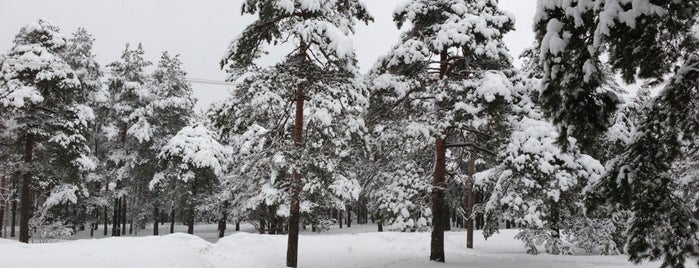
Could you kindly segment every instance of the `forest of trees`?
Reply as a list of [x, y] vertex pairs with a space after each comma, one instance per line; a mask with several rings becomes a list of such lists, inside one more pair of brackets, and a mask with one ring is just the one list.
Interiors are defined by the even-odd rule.
[[[445, 263], [444, 232], [455, 226], [468, 229], [465, 244], [472, 249], [474, 228], [489, 238], [503, 228], [519, 228], [518, 236], [529, 253], [572, 254], [579, 248], [591, 254], [627, 254], [632, 262], [660, 260], [666, 267], [682, 267], [689, 258], [699, 258], [699, 1], [637, 1], [617, 0], [539, 1], [534, 27], [536, 42], [521, 55], [523, 66], [515, 66], [502, 37], [513, 29], [515, 17], [499, 9], [497, 0], [409, 0], [397, 7], [392, 18], [402, 32], [395, 44], [365, 75], [360, 72], [351, 38], [358, 23], [371, 25], [374, 19], [359, 0], [246, 0], [241, 12], [257, 17], [232, 43], [219, 64], [234, 85], [229, 96], [202, 113], [195, 112], [196, 99], [179, 56], [164, 52], [155, 65], [144, 57], [144, 47], [126, 45], [120, 58], [102, 68], [95, 59], [92, 35], [82, 28], [66, 36], [52, 23], [40, 19], [20, 29], [10, 50], [0, 55], [0, 237], [16, 237], [21, 242], [70, 236], [85, 230], [92, 236], [119, 236], [137, 233], [152, 224], [156, 236], [159, 224], [185, 223], [192, 235], [195, 223], [218, 223], [223, 237], [227, 223], [249, 222], [262, 234], [288, 234], [287, 267], [297, 267], [299, 229], [322, 232], [332, 225], [376, 223], [378, 231], [431, 232], [429, 260]], [[285, 51], [271, 66], [260, 66], [258, 59], [271, 51]]]

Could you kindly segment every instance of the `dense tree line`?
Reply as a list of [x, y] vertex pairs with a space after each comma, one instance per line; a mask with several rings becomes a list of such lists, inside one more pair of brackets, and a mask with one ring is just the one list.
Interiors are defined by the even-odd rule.
[[[430, 261], [445, 262], [444, 232], [455, 226], [468, 229], [464, 243], [473, 248], [473, 229], [482, 229], [487, 239], [503, 228], [517, 228], [528, 253], [573, 254], [577, 249], [596, 254], [628, 254], [631, 261], [663, 260], [663, 266], [680, 267], [699, 254], [699, 156], [697, 149], [699, 82], [699, 4], [695, 1], [625, 1], [619, 0], [539, 1], [535, 24], [536, 42], [522, 55], [523, 65], [517, 69], [502, 37], [513, 29], [514, 17], [498, 8], [498, 0], [410, 0], [400, 5], [392, 15], [397, 27], [403, 31], [398, 42], [365, 75], [359, 72], [351, 38], [356, 24], [374, 21], [360, 0], [246, 0], [242, 12], [258, 17], [230, 45], [220, 64], [234, 86], [229, 97], [202, 114], [195, 113], [193, 93], [180, 59], [165, 52], [155, 66], [145, 58], [142, 46], [126, 46], [120, 59], [108, 65], [106, 75], [94, 59], [92, 36], [81, 28], [67, 39], [54, 24], [41, 20], [21, 28], [8, 52], [0, 56], [0, 224], [9, 223], [21, 242], [72, 235], [81, 230], [115, 236], [137, 233], [151, 223], [156, 236], [160, 225], [169, 220], [171, 233], [177, 220], [187, 224], [190, 235], [196, 222], [216, 222], [223, 237], [228, 222], [252, 224], [260, 233], [288, 234], [287, 267], [297, 267], [299, 229], [325, 230], [332, 225], [376, 223], [379, 231], [431, 231]], [[258, 59], [270, 50], [288, 49], [288, 53], [271, 66], [259, 66]]]

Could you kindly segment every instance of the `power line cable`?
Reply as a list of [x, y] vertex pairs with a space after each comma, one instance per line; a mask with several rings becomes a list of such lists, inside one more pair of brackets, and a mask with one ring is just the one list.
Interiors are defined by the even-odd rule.
[[[211, 85], [230, 86], [234, 86], [237, 84], [224, 81], [211, 79], [201, 78], [199, 78], [185, 77], [185, 80], [191, 83], [196, 84], [207, 84]], [[110, 69], [106, 69], [102, 68], [101, 71], [106, 74], [111, 75], [112, 73]], [[150, 77], [150, 74], [145, 76]]]

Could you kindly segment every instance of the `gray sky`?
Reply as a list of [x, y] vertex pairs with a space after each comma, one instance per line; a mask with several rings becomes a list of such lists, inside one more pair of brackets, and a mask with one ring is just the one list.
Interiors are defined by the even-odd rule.
[[[255, 17], [240, 15], [241, 0], [201, 0], [197, 1], [167, 0], [0, 0], [0, 53], [4, 53], [11, 47], [13, 38], [23, 25], [41, 18], [51, 21], [61, 27], [62, 32], [68, 36], [79, 27], [85, 28], [96, 38], [94, 51], [100, 64], [105, 65], [119, 58], [125, 43], [142, 43], [148, 60], [156, 63], [162, 51], [168, 51], [173, 54], [180, 54], [190, 78], [223, 81], [226, 75], [219, 67], [218, 63], [228, 45]], [[372, 25], [358, 27], [354, 45], [362, 71], [367, 71], [378, 57], [386, 53], [397, 41], [399, 33], [391, 19], [391, 15], [396, 5], [404, 0], [365, 0], [367, 7], [376, 20]], [[501, 8], [514, 14], [517, 20], [515, 31], [507, 35], [505, 40], [514, 58], [533, 42], [532, 21], [537, 0], [500, 0]], [[193, 82], [195, 95], [199, 101], [198, 108], [204, 109], [213, 102], [223, 99], [227, 94], [227, 86]]]

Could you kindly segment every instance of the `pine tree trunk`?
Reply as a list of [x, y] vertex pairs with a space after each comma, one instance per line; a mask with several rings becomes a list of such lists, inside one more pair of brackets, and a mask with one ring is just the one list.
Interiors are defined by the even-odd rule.
[[219, 238], [221, 238], [225, 236], [226, 225], [226, 221], [225, 214], [224, 212], [224, 217], [221, 218], [219, 222]]
[[471, 155], [468, 162], [468, 174], [470, 182], [470, 185], [467, 186], [467, 207], [468, 217], [466, 222], [467, 228], [467, 248], [473, 249], [473, 237], [474, 221], [473, 219], [474, 215], [473, 210], [475, 201], [475, 197], [473, 189], [473, 186], [475, 182], [474, 178], [475, 170], [475, 156]]
[[383, 226], [382, 222], [378, 222], [378, 232], [383, 232]]
[[103, 228], [103, 236], [107, 236], [108, 232], [108, 220], [109, 222], [108, 215], [108, 211], [105, 206], [105, 208], [103, 210], [103, 223], [104, 221]]
[[285, 227], [284, 220], [282, 218], [278, 218], [277, 229], [277, 234], [285, 234]]
[[351, 226], [352, 218], [351, 214], [352, 216], [351, 206], [348, 205], [347, 208], [347, 228], [350, 228]]
[[195, 177], [193, 181], [192, 194], [192, 199], [190, 203], [189, 214], [188, 230], [188, 234], [193, 234], [194, 230], [195, 214], [196, 199], [195, 199], [197, 195], [197, 178]]
[[100, 210], [101, 209], [97, 208], [95, 214], [95, 221], [92, 227], [93, 227], [94, 231], [100, 230], [99, 229], [100, 217]]
[[266, 223], [265, 219], [261, 217], [259, 221], [259, 226], [260, 224], [259, 230], [259, 234], [265, 234], [265, 231], [267, 223]]
[[[431, 195], [433, 216], [432, 223], [433, 227], [431, 235], [431, 246], [430, 261], [445, 262], [444, 243], [444, 231], [442, 222], [444, 210], [444, 193], [446, 174], [446, 138], [441, 137], [437, 137], [435, 144], [435, 153], [436, 157], [433, 178], [433, 186]], [[448, 65], [446, 62], [448, 57], [448, 52], [445, 48], [440, 54], [440, 79], [442, 79], [447, 75]], [[437, 109], [441, 109], [442, 104], [439, 104]]]
[[[108, 215], [108, 211], [107, 206], [104, 206], [103, 209], [103, 219], [104, 223], [103, 228], [103, 236], [107, 236], [108, 232], [108, 220], [109, 222]], [[106, 181], [105, 186], [105, 195], [106, 195], [109, 189], [109, 181]]]
[[443, 210], [443, 214], [442, 224], [445, 226], [443, 227], [445, 231], [450, 231], [451, 229], [451, 219], [450, 221], [451, 210], [449, 205], [447, 202], [443, 202], [444, 206]]
[[4, 238], [3, 233], [4, 228], [6, 208], [6, 202], [4, 198], [5, 196], [6, 181], [6, 177], [5, 173], [6, 171], [6, 167], [0, 180], [0, 197], [3, 199], [0, 199], [0, 238]]
[[[32, 175], [31, 171], [24, 174], [24, 179], [21, 187], [20, 204], [20, 230], [19, 241], [25, 243], [29, 243], [29, 219], [31, 215], [31, 187]], [[27, 134], [25, 144], [25, 164], [31, 168], [33, 160], [33, 152], [34, 142], [32, 134]]]
[[[10, 235], [11, 237], [15, 237], [16, 235], [16, 231], [15, 233], [16, 227], [16, 222], [17, 202], [17, 194], [15, 193], [14, 192], [12, 196], [11, 207], [11, 222]], [[16, 186], [15, 189], [16, 191]]]
[[268, 232], [268, 234], [272, 235], [277, 233], [277, 227], [276, 214], [276, 210], [274, 206], [270, 206], [269, 208], [268, 206], [268, 214], [270, 218]]
[[153, 230], [153, 234], [154, 236], [158, 236], [159, 234], [159, 226], [158, 224], [160, 215], [159, 212], [160, 211], [158, 206], [157, 202], [156, 202], [154, 210], [154, 219]]
[[120, 208], [121, 214], [121, 220], [120, 220], [122, 225], [121, 228], [121, 235], [125, 235], [126, 233], [126, 226], [127, 222], [126, 218], [127, 212], [127, 201], [126, 196], [124, 196], [120, 199], [122, 199], [122, 207]]
[[115, 196], [114, 202], [114, 206], [112, 218], [112, 232], [111, 236], [117, 236], [121, 233], [118, 230], [119, 226], [120, 226], [118, 221], [120, 217], [119, 208], [121, 203], [119, 198]]
[[344, 219], [342, 211], [340, 210], [337, 215], [338, 216], [337, 218], [339, 223], [339, 227], [340, 229], [343, 228], [343, 221]]
[[174, 203], [172, 209], [171, 207], [170, 220], [170, 232], [171, 234], [174, 233], [175, 217], [175, 212]]
[[240, 231], [240, 220], [237, 220], [235, 226], [235, 230], [236, 232]]
[[[289, 221], [289, 230], [286, 263], [287, 267], [297, 267], [298, 247], [299, 232], [300, 210], [301, 175], [299, 170], [294, 170], [292, 179], [291, 188], [290, 214]], [[303, 145], [303, 136], [304, 102], [305, 96], [302, 85], [298, 85], [296, 97], [296, 108], [294, 132], [294, 145], [300, 149]], [[305, 57], [305, 50], [302, 49], [303, 53]], [[306, 46], [303, 44], [302, 48]]]
[[445, 177], [446, 155], [446, 142], [441, 138], [436, 139], [436, 159], [435, 168], [433, 176], [432, 203], [433, 216], [432, 223], [433, 227], [431, 237], [431, 248], [430, 261], [445, 262], [444, 245], [444, 233], [443, 214], [447, 212], [444, 211], [444, 197]]

